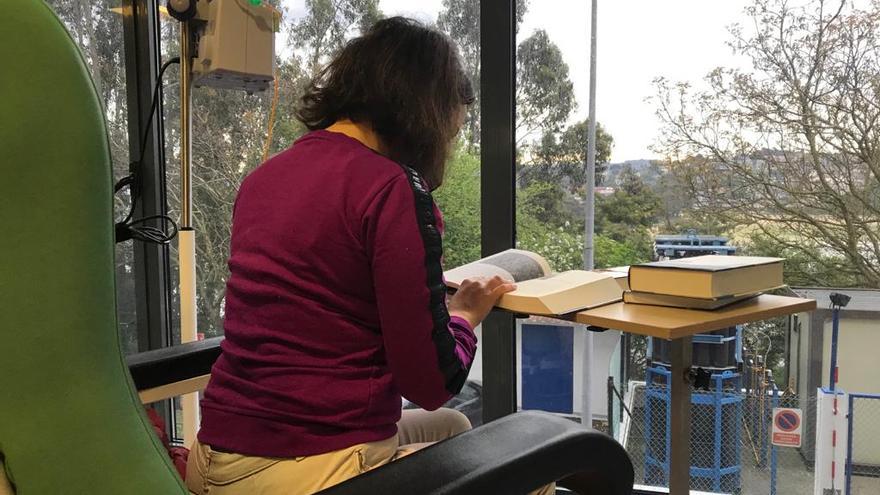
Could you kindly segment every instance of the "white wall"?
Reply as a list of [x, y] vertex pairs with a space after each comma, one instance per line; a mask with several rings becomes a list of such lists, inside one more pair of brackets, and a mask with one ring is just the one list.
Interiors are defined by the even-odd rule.
[[[861, 393], [880, 394], [880, 320], [842, 318], [840, 322], [838, 344], [838, 369], [839, 374], [838, 387], [847, 393]], [[880, 465], [880, 399], [873, 400], [859, 399], [854, 403], [853, 447], [853, 458], [855, 463]], [[832, 327], [832, 321], [827, 321], [824, 326], [825, 334], [823, 349], [822, 384], [825, 388], [829, 385], [829, 379]]]
[[[838, 354], [838, 363], [839, 375], [838, 386], [848, 392], [872, 393], [880, 394], [880, 320], [842, 318], [839, 325]], [[829, 379], [832, 328], [832, 321], [825, 321], [823, 346], [822, 387], [829, 387]]]

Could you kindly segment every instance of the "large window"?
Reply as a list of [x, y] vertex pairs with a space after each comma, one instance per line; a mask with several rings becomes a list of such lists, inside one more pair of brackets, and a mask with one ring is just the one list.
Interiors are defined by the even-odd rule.
[[[877, 5], [871, 2], [743, 1], [735, 2], [600, 2], [598, 23], [597, 156], [594, 259], [596, 267], [627, 265], [684, 252], [656, 247], [659, 239], [696, 246], [735, 246], [737, 254], [785, 257], [785, 281], [792, 286], [878, 288], [877, 154], [863, 152], [878, 145], [873, 122], [880, 114], [875, 104], [878, 70]], [[711, 492], [802, 493], [812, 487], [816, 434], [817, 387], [829, 386], [830, 313], [821, 309], [810, 318], [769, 320], [701, 336], [693, 347], [695, 365], [719, 377], [708, 390], [695, 393], [692, 410], [692, 488]], [[529, 2], [518, 31], [517, 62], [517, 244], [545, 255], [556, 269], [580, 268], [584, 234], [585, 180], [590, 2]], [[615, 351], [608, 376], [592, 368], [594, 388], [611, 376], [615, 389], [609, 391], [612, 429], [634, 459], [637, 482], [654, 485], [668, 483], [662, 465], [665, 454], [664, 417], [668, 405], [664, 377], [670, 361], [666, 341], [625, 338]], [[768, 407], [787, 405], [803, 409], [806, 444], [797, 450], [770, 446]], [[849, 347], [850, 362], [838, 361], [847, 386], [877, 394], [876, 388], [858, 381], [869, 370], [852, 365], [859, 350]], [[793, 293], [818, 299], [820, 309], [829, 306], [829, 290], [795, 288]], [[853, 336], [863, 328], [848, 309], [840, 317]], [[860, 308], [871, 298], [863, 289], [846, 289]], [[532, 337], [523, 334], [523, 374], [526, 370], [526, 344]], [[549, 337], [544, 345], [554, 344], [554, 360], [564, 355]], [[848, 347], [843, 329], [838, 348]], [[872, 433], [865, 427], [856, 442]]]
[[[89, 69], [105, 114], [113, 169], [113, 180], [118, 180], [129, 174], [129, 152], [126, 83], [122, 17], [118, 2], [112, 1], [84, 2], [75, 0], [47, 0], [48, 5], [55, 11], [79, 47]], [[135, 292], [133, 241], [116, 244], [116, 275], [118, 322], [125, 353], [137, 352], [137, 328]], [[125, 190], [116, 196], [114, 207], [118, 221], [125, 217], [130, 207], [129, 193]]]

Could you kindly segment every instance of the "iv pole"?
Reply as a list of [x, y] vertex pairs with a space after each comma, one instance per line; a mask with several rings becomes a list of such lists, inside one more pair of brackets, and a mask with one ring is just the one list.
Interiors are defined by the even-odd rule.
[[[196, 269], [195, 265], [196, 255], [195, 232], [192, 225], [192, 202], [191, 135], [192, 120], [191, 116], [192, 62], [191, 21], [182, 21], [180, 25], [180, 148], [181, 168], [180, 172], [181, 188], [181, 214], [178, 240], [181, 327], [181, 343], [197, 341]], [[183, 436], [186, 447], [192, 445], [195, 440], [199, 422], [198, 393], [190, 393], [180, 397], [183, 414]]]

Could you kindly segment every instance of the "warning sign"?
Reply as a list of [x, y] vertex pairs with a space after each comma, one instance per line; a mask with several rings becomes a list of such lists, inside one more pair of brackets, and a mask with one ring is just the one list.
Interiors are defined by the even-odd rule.
[[800, 447], [802, 434], [802, 410], [791, 408], [773, 408], [772, 443], [773, 445], [785, 447]]

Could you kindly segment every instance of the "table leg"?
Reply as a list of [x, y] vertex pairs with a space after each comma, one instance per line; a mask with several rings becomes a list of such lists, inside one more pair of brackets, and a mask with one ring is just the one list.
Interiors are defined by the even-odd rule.
[[687, 495], [690, 489], [689, 483], [691, 424], [691, 413], [690, 409], [691, 387], [690, 380], [687, 374], [692, 364], [692, 337], [686, 337], [671, 340], [671, 379], [670, 454], [669, 491], [670, 495]]

